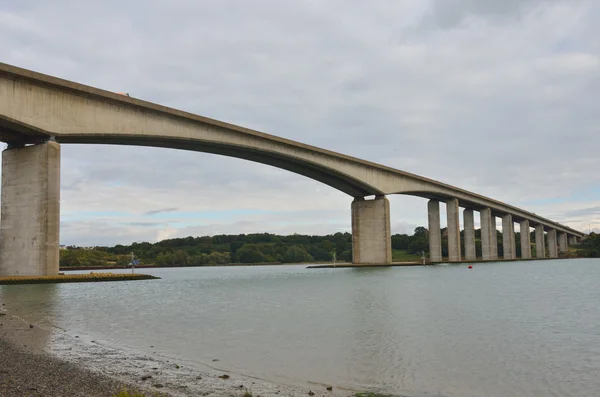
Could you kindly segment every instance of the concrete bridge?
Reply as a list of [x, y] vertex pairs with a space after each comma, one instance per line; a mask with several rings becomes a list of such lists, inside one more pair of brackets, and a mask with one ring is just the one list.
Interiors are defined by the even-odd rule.
[[[440, 221], [440, 201], [447, 206], [448, 241], [449, 261], [475, 260], [474, 211], [479, 212], [481, 219], [483, 260], [499, 259], [496, 232], [496, 217], [502, 218], [504, 260], [516, 258], [514, 222], [520, 223], [522, 258], [531, 258], [530, 228], [535, 228], [536, 257], [555, 257], [584, 234], [578, 231], [527, 211], [465, 190], [417, 175], [312, 146], [80, 84], [0, 63], [0, 140], [9, 144], [2, 156], [2, 186], [0, 248], [0, 275], [50, 275], [58, 273], [60, 207], [60, 144], [111, 144], [162, 147], [210, 153], [240, 158], [281, 168], [319, 181], [353, 197], [352, 206], [353, 263], [388, 264], [392, 261], [389, 203], [385, 195], [396, 194], [414, 195], [428, 199], [430, 261], [442, 261]], [[463, 208], [464, 242], [460, 243], [459, 208]]]

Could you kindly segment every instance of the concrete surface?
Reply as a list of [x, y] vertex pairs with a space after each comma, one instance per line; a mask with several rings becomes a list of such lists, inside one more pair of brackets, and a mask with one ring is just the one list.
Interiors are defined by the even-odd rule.
[[428, 220], [430, 261], [435, 262], [442, 261], [441, 229], [440, 222], [440, 203], [436, 200], [429, 200], [427, 205], [428, 211]]
[[530, 227], [528, 219], [520, 222], [520, 230], [521, 252], [521, 259], [531, 259], [531, 244]]
[[557, 234], [556, 230], [552, 229], [548, 231], [547, 236], [547, 244], [548, 254], [550, 258], [557, 258], [558, 256], [557, 235]]
[[470, 261], [476, 260], [476, 247], [475, 238], [474, 215], [474, 211], [471, 209], [464, 209], [463, 214], [464, 232], [465, 260]]
[[535, 233], [536, 253], [536, 257], [539, 258], [545, 258], [546, 256], [546, 247], [545, 242], [544, 227], [541, 225], [537, 225], [535, 228]]
[[60, 174], [60, 147], [55, 141], [43, 144], [5, 150], [2, 154], [2, 189], [0, 243], [0, 276], [36, 276], [57, 275], [59, 270]]
[[568, 251], [568, 237], [566, 233], [562, 232], [558, 234], [558, 244], [559, 252], [563, 253]]
[[390, 223], [390, 213], [389, 200], [385, 197], [378, 197], [372, 200], [356, 199], [351, 204], [352, 224], [353, 263], [358, 264], [390, 264], [392, 260]]
[[447, 213], [448, 246], [449, 262], [457, 262], [461, 261], [461, 241], [460, 236], [459, 203], [457, 199], [454, 199], [446, 201]]
[[514, 223], [511, 215], [510, 214], [502, 216], [502, 221], [503, 255], [503, 259], [516, 259], [516, 250], [514, 228]]
[[498, 254], [496, 226], [496, 220], [494, 215], [492, 214], [491, 209], [488, 208], [480, 211], [481, 222], [482, 260], [498, 260]]

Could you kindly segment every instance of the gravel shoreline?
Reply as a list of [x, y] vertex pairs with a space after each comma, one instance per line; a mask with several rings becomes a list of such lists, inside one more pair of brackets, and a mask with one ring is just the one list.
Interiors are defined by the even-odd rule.
[[0, 310], [0, 395], [4, 397], [53, 397], [76, 396], [102, 397], [111, 396], [124, 388], [133, 389], [130, 384], [102, 375], [52, 356], [41, 349], [41, 345], [48, 341], [49, 331], [40, 328], [26, 323], [20, 319]]
[[156, 395], [171, 397], [204, 396], [223, 396], [242, 397], [247, 394], [257, 397], [305, 396], [325, 397], [349, 397], [355, 392], [334, 387], [332, 391], [327, 389], [327, 385], [316, 384], [311, 389], [284, 385], [209, 368], [201, 369], [172, 361], [166, 358], [143, 355], [136, 352], [113, 348], [69, 334], [63, 330], [49, 329], [28, 322], [3, 310], [7, 307], [1, 305], [0, 313], [0, 397], [61, 397], [65, 396], [110, 397], [123, 388], [144, 391], [148, 397]]

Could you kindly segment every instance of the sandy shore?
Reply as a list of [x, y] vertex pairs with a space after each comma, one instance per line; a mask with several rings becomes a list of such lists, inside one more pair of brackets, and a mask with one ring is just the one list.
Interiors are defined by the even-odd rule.
[[40, 347], [48, 337], [48, 331], [35, 326], [31, 327], [20, 319], [0, 310], [0, 395], [6, 397], [41, 396], [47, 397], [72, 396], [82, 396], [99, 397], [110, 396], [128, 385], [115, 379], [93, 372], [87, 369], [59, 359], [44, 352]]
[[41, 396], [48, 397], [69, 396], [110, 397], [123, 388], [143, 390], [149, 396], [158, 393], [163, 396], [234, 396], [241, 397], [249, 393], [254, 397], [308, 396], [311, 391], [315, 396], [342, 397], [351, 396], [355, 392], [334, 387], [332, 391], [327, 390], [328, 385], [316, 384], [309, 388], [289, 386], [222, 371], [215, 368], [199, 368], [167, 358], [150, 356], [120, 348], [116, 349], [62, 330], [27, 323], [0, 302], [0, 371], [0, 396]]

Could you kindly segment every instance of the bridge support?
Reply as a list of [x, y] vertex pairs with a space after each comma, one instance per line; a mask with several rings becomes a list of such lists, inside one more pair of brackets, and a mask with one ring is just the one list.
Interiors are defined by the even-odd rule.
[[60, 190], [60, 145], [54, 141], [38, 145], [7, 149], [2, 153], [2, 192], [0, 238], [0, 276], [35, 276], [58, 275], [59, 267], [59, 234], [60, 212], [59, 204]]
[[476, 260], [475, 230], [474, 223], [474, 213], [472, 209], [464, 209], [463, 213], [464, 231], [465, 261], [472, 261]]
[[543, 225], [537, 225], [535, 228], [535, 232], [536, 252], [536, 257], [539, 258], [545, 258], [546, 256], [546, 251], [545, 240], [544, 229]]
[[365, 200], [359, 197], [353, 201], [351, 206], [352, 218], [352, 233], [353, 263], [358, 264], [390, 264], [392, 260], [390, 223], [390, 208], [388, 199], [382, 196], [371, 200]]
[[557, 258], [558, 256], [557, 237], [557, 233], [555, 229], [552, 229], [548, 231], [547, 236], [547, 242], [549, 257], [552, 258]]
[[449, 262], [459, 262], [461, 259], [460, 225], [459, 220], [459, 203], [457, 199], [451, 199], [446, 202], [447, 210], [447, 219], [448, 241], [448, 246]]
[[435, 200], [430, 200], [428, 203], [428, 219], [429, 237], [429, 241], [430, 261], [435, 262], [441, 262], [442, 260], [441, 228], [440, 221], [440, 210], [439, 201]]
[[563, 232], [560, 232], [558, 236], [559, 252], [564, 253], [568, 251], [568, 245], [567, 238], [567, 234]]
[[521, 253], [521, 259], [531, 259], [531, 246], [530, 229], [530, 225], [528, 220], [524, 220], [520, 222], [520, 231]]
[[497, 238], [496, 227], [496, 221], [489, 208], [487, 208], [480, 211], [481, 223], [482, 258], [482, 260], [497, 260], [498, 258]]
[[512, 215], [508, 214], [502, 217], [502, 221], [503, 251], [503, 259], [515, 259], [516, 257], [515, 241], [514, 226]]

